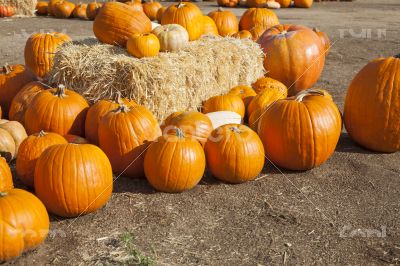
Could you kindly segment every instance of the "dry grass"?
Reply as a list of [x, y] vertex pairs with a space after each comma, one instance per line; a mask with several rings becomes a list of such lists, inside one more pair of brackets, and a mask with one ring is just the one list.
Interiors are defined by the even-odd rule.
[[100, 44], [94, 39], [87, 39], [83, 41], [65, 45], [55, 56], [54, 67], [48, 78], [51, 84], [63, 84], [85, 96], [91, 103], [100, 99], [111, 98], [117, 91], [121, 92], [122, 96], [130, 98], [150, 109], [160, 121], [172, 112], [180, 110], [193, 110], [198, 108], [204, 100], [216, 95], [226, 93], [230, 88], [239, 84], [250, 84], [264, 74], [263, 65], [263, 53], [257, 44], [250, 40], [244, 40], [206, 36], [201, 39], [191, 43], [184, 49], [175, 53], [162, 53], [158, 56], [153, 58], [136, 59], [128, 55], [124, 49], [109, 45]]
[[5, 5], [12, 6], [16, 8], [16, 15], [19, 16], [34, 16], [35, 12], [36, 4], [37, 4], [37, 0], [0, 0], [0, 5]]

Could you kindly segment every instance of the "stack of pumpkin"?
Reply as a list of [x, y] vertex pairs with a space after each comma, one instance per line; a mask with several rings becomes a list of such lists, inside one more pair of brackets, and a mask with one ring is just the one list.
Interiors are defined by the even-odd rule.
[[314, 0], [293, 0], [295, 1], [289, 0], [219, 0], [217, 1], [219, 6], [229, 7], [233, 7], [240, 6], [254, 8], [256, 7], [261, 8], [265, 8], [274, 9], [285, 8], [293, 6], [293, 7], [306, 8], [310, 8], [312, 5]]

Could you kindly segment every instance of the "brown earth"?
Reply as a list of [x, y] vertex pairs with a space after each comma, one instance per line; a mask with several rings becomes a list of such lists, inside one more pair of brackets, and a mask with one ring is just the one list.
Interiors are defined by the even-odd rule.
[[[266, 164], [263, 174], [258, 180], [240, 185], [230, 185], [221, 183], [208, 176], [194, 190], [180, 194], [157, 193], [143, 180], [132, 180], [122, 177], [116, 180], [113, 197], [106, 207], [95, 213], [74, 219], [61, 219], [53, 216], [51, 225], [52, 233], [43, 245], [8, 264], [27, 265], [40, 264], [71, 265], [128, 264], [155, 262], [161, 265], [193, 264], [210, 265], [312, 265], [361, 265], [400, 264], [400, 154], [380, 154], [367, 151], [357, 146], [343, 133], [336, 151], [330, 160], [320, 167], [306, 172], [280, 171], [270, 164]], [[398, 0], [359, 0], [355, 2], [331, 2], [315, 3], [311, 9], [282, 9], [276, 11], [282, 23], [292, 23], [315, 26], [328, 33], [334, 42], [322, 76], [316, 85], [325, 88], [331, 93], [342, 110], [347, 87], [355, 74], [369, 61], [377, 57], [394, 55], [400, 53], [400, 4]], [[36, 31], [64, 31], [75, 39], [92, 35], [91, 22], [75, 20], [61, 20], [49, 18], [0, 19], [0, 63], [23, 63], [23, 46], [28, 35]], [[215, 3], [202, 3], [202, 8], [206, 13], [216, 8]], [[369, 229], [378, 229], [381, 237], [366, 234]], [[365, 37], [355, 35], [363, 29], [367, 33]], [[245, 9], [233, 9], [239, 16]]]

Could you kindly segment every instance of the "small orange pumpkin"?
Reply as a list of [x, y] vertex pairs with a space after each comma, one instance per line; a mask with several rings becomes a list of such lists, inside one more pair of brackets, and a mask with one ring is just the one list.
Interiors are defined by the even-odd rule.
[[285, 8], [290, 7], [292, 0], [274, 0], [279, 3], [281, 8]]
[[68, 134], [64, 136], [64, 138], [68, 143], [77, 144], [90, 144], [90, 142], [86, 139], [80, 136], [69, 134]]
[[142, 7], [144, 12], [149, 19], [152, 20], [152, 21], [157, 19], [157, 13], [160, 8], [162, 8], [162, 4], [156, 1], [150, 0], [147, 2], [143, 3]]
[[58, 144], [47, 148], [40, 156], [36, 163], [34, 178], [34, 185], [36, 194], [50, 212], [63, 217], [74, 217], [93, 212], [104, 206], [111, 197], [113, 186], [113, 178], [111, 165], [107, 157], [102, 150], [96, 146], [89, 144]]
[[246, 108], [254, 96], [258, 95], [257, 94], [251, 87], [244, 85], [238, 85], [230, 90], [229, 93], [232, 94], [236, 95], [241, 97], [244, 103]]
[[48, 133], [41, 131], [30, 136], [23, 141], [20, 146], [19, 151], [16, 162], [16, 171], [18, 176], [24, 184], [33, 187], [34, 181], [34, 172], [37, 160], [43, 152], [47, 148], [57, 144], [64, 144], [68, 142], [60, 135], [55, 133]]
[[244, 117], [245, 113], [245, 106], [242, 99], [239, 96], [231, 94], [224, 94], [226, 95], [215, 96], [210, 98], [206, 101], [203, 104], [202, 112], [207, 113], [219, 111], [230, 111], [238, 113], [242, 118]]
[[0, 18], [7, 17], [11, 17], [15, 15], [15, 8], [11, 6], [8, 6], [0, 5]]
[[53, 13], [56, 18], [67, 18], [71, 17], [73, 12], [75, 8], [75, 4], [68, 1], [61, 0], [54, 4], [52, 8]]
[[135, 34], [130, 37], [127, 42], [127, 49], [128, 53], [135, 57], [139, 58], [148, 57], [153, 57], [158, 55], [160, 50], [160, 44], [159, 40], [154, 34], [150, 33], [147, 33], [143, 34]]
[[240, 20], [239, 24], [240, 30], [247, 30], [251, 31], [254, 27], [261, 27], [263, 31], [267, 30], [267, 29], [279, 24], [279, 20], [275, 13], [272, 11], [266, 8], [248, 8], [243, 14]]
[[205, 150], [208, 167], [213, 176], [223, 181], [231, 183], [240, 183], [253, 180], [259, 175], [264, 165], [264, 151], [263, 144], [257, 134], [247, 126], [234, 124], [227, 124], [215, 129], [211, 134], [205, 146]]
[[280, 91], [283, 92], [288, 90], [286, 86], [282, 83], [279, 81], [269, 77], [262, 77], [252, 84], [252, 86], [257, 94], [259, 94], [263, 92], [264, 90], [269, 89], [275, 89]]
[[267, 158], [277, 165], [290, 170], [307, 170], [318, 166], [325, 162], [334, 152], [340, 136], [342, 127], [341, 115], [336, 105], [330, 98], [325, 96], [325, 93], [317, 90], [306, 90], [299, 93], [295, 96], [277, 101], [266, 110], [258, 126], [258, 133], [264, 145]]
[[11, 103], [13, 99], [17, 94], [26, 84], [35, 80], [36, 79], [33, 73], [27, 69], [22, 65], [13, 65], [11, 66], [7, 64], [0, 68], [0, 105], [6, 117], [7, 117]]
[[167, 8], [167, 7], [162, 6], [162, 7], [158, 9], [156, 17], [158, 22], [161, 23], [161, 20], [164, 13]]
[[122, 174], [128, 177], [144, 177], [144, 172], [143, 165], [144, 155], [149, 143], [161, 135], [161, 130], [156, 119], [151, 112], [144, 107], [139, 105], [135, 105], [130, 107], [124, 104], [119, 104], [118, 108], [111, 111], [104, 115], [100, 122], [98, 131], [99, 143], [100, 148], [105, 152], [110, 160], [113, 170], [117, 174]]
[[213, 19], [217, 27], [220, 36], [229, 36], [238, 32], [239, 30], [239, 25], [238, 20], [235, 14], [230, 11], [223, 10], [220, 6], [217, 10], [211, 12], [207, 15]]
[[44, 1], [39, 1], [38, 3], [37, 1], [36, 10], [36, 14], [41, 16], [45, 16], [48, 15], [48, 7], [49, 3]]
[[210, 119], [204, 114], [199, 112], [193, 111], [188, 111], [186, 112], [175, 112], [173, 113], [165, 119], [161, 126], [162, 131], [164, 135], [172, 132], [173, 134], [176, 133], [176, 128], [180, 129], [186, 137], [191, 138], [198, 140], [203, 146], [213, 129], [212, 123]]
[[205, 155], [202, 146], [194, 139], [185, 137], [184, 133], [177, 127], [174, 135], [170, 134], [159, 137], [157, 140], [150, 145], [146, 153], [144, 163], [144, 168], [146, 177], [150, 184], [156, 189], [160, 191], [173, 193], [180, 192], [191, 189], [196, 186], [204, 174], [206, 163]]
[[97, 1], [95, 0], [95, 1], [88, 4], [87, 7], [86, 14], [89, 20], [94, 20], [97, 15], [99, 11], [102, 6], [102, 4], [101, 3], [97, 3]]
[[313, 2], [313, 0], [294, 0], [294, 5], [295, 7], [306, 8], [310, 8], [312, 6]]
[[71, 41], [71, 39], [68, 35], [61, 33], [55, 32], [50, 33], [36, 33], [30, 36], [26, 43], [24, 52], [25, 64], [28, 68], [34, 72], [38, 77], [43, 78], [51, 69], [53, 64], [53, 60], [55, 52], [65, 43]]
[[53, 89], [45, 90], [37, 94], [25, 112], [25, 125], [29, 134], [40, 132], [42, 130], [57, 133], [61, 135], [72, 134], [84, 136], [85, 122], [86, 113], [89, 106], [85, 99], [82, 96], [75, 92], [64, 88], [61, 84], [57, 89]]
[[251, 32], [247, 30], [242, 30], [232, 35], [232, 37], [240, 39], [253, 39], [253, 36]]
[[217, 0], [217, 2], [219, 6], [230, 7], [235, 7], [239, 4], [239, 0]]
[[41, 201], [34, 195], [26, 191], [19, 189], [11, 189], [6, 191], [0, 192], [0, 225], [1, 229], [0, 240], [0, 261], [4, 261], [11, 260], [18, 257], [25, 251], [34, 249], [42, 243], [47, 237], [49, 229], [49, 217], [45, 207]]
[[86, 12], [87, 8], [87, 4], [81, 4], [83, 3], [76, 5], [72, 15], [75, 18], [83, 19], [83, 20], [87, 19], [87, 15]]

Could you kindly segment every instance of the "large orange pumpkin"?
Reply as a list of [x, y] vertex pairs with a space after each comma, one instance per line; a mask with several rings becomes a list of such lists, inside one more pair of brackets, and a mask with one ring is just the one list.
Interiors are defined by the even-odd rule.
[[156, 1], [150, 0], [147, 2], [143, 3], [142, 7], [144, 12], [149, 19], [152, 20], [152, 21], [157, 19], [157, 13], [160, 8], [162, 8], [162, 4]]
[[71, 41], [71, 39], [68, 35], [61, 33], [55, 32], [50, 33], [36, 33], [30, 36], [26, 43], [24, 53], [25, 61], [25, 65], [37, 75], [38, 77], [43, 78], [51, 69], [53, 64], [53, 60], [55, 52], [65, 43]]
[[133, 101], [128, 99], [122, 98], [121, 99], [119, 94], [117, 94], [114, 100], [100, 100], [90, 107], [87, 113], [85, 123], [85, 135], [89, 142], [98, 145], [99, 143], [98, 136], [98, 132], [99, 124], [104, 115], [111, 111], [116, 109], [119, 107], [119, 103], [123, 103], [130, 107], [131, 107], [137, 104]]
[[331, 44], [330, 40], [327, 34], [327, 33], [324, 32], [319, 30], [319, 29], [314, 27], [313, 30], [319, 37], [323, 45], [325, 54], [327, 55], [329, 52]]
[[10, 120], [14, 120], [19, 122], [23, 125], [25, 125], [25, 112], [29, 105], [37, 94], [42, 91], [46, 89], [46, 87], [39, 82], [31, 82], [27, 84], [17, 93], [17, 94], [12, 101], [11, 104], [9, 111], [9, 118]]
[[61, 135], [72, 134], [84, 136], [85, 122], [86, 113], [89, 106], [85, 99], [82, 96], [75, 92], [64, 88], [61, 84], [59, 88], [47, 90], [38, 93], [26, 110], [25, 115], [25, 126], [29, 134], [37, 133], [43, 130], [47, 132], [54, 132]]
[[325, 162], [334, 152], [341, 133], [342, 124], [341, 119], [341, 115], [336, 105], [329, 97], [325, 97], [325, 93], [317, 90], [305, 90], [293, 97], [277, 101], [266, 110], [258, 125], [258, 133], [264, 145], [267, 158], [278, 166], [292, 170], [307, 170], [318, 166]]
[[187, 138], [179, 128], [176, 128], [176, 134], [168, 134], [160, 137], [150, 145], [146, 153], [144, 163], [144, 168], [146, 177], [150, 184], [157, 190], [165, 192], [180, 192], [191, 189], [196, 186], [201, 179], [204, 173], [206, 164], [205, 155], [202, 147], [198, 141], [192, 138]]
[[49, 217], [45, 207], [37, 197], [26, 191], [19, 189], [11, 189], [11, 190], [0, 192], [0, 261], [7, 261], [18, 257], [25, 251], [33, 249], [40, 245], [47, 237], [49, 229]]
[[279, 20], [275, 13], [272, 11], [266, 8], [248, 8], [243, 14], [240, 20], [239, 24], [240, 30], [247, 30], [251, 31], [254, 27], [258, 26], [262, 28], [264, 31], [269, 28], [279, 24]]
[[11, 189], [14, 187], [13, 184], [12, 174], [9, 166], [5, 158], [4, 158], [0, 156], [0, 192], [3, 192]]
[[24, 184], [33, 187], [34, 179], [34, 172], [37, 160], [43, 152], [47, 148], [57, 144], [64, 144], [68, 142], [60, 135], [55, 133], [48, 133], [41, 131], [30, 136], [24, 140], [21, 144], [19, 148], [19, 153], [17, 157], [16, 164], [16, 171], [18, 176]]
[[203, 34], [206, 35], [219, 35], [217, 26], [216, 25], [213, 19], [208, 16], [203, 16], [203, 22], [204, 30]]
[[141, 33], [147, 33], [151, 32], [152, 28], [150, 19], [142, 12], [138, 11], [131, 7], [122, 3], [114, 2], [108, 2], [101, 8], [93, 23], [93, 31], [98, 40], [104, 43], [125, 47], [128, 39], [134, 34]]
[[215, 96], [210, 98], [206, 101], [203, 104], [202, 112], [207, 113], [219, 111], [230, 111], [238, 113], [242, 118], [244, 117], [245, 113], [245, 106], [242, 99], [238, 96], [233, 94], [224, 94], [226, 95]]
[[217, 10], [211, 12], [207, 15], [213, 19], [217, 27], [220, 36], [229, 36], [238, 32], [239, 30], [238, 20], [235, 14], [230, 11], [224, 11], [221, 7]]
[[74, 217], [93, 212], [102, 207], [107, 203], [111, 196], [113, 187], [113, 178], [111, 165], [106, 155], [96, 146], [89, 144], [61, 144], [54, 145], [45, 150], [36, 162], [34, 177], [34, 182], [35, 192], [50, 212], [63, 217]]
[[215, 129], [211, 134], [205, 146], [205, 151], [207, 160], [207, 164], [210, 171], [215, 177], [226, 182], [233, 183], [240, 183], [252, 180], [260, 173], [264, 165], [264, 151], [263, 144], [257, 134], [247, 126], [234, 124], [227, 124]]
[[7, 117], [9, 110], [10, 106], [13, 99], [20, 90], [28, 83], [35, 80], [35, 77], [33, 73], [27, 69], [22, 65], [13, 65], [11, 66], [7, 64], [0, 68], [0, 104], [2, 111]]
[[143, 163], [144, 159], [144, 154], [148, 146], [149, 142], [153, 141], [162, 134], [156, 119], [151, 112], [144, 107], [139, 105], [129, 107], [124, 104], [120, 104], [119, 107], [107, 113], [100, 122], [98, 131], [99, 145], [109, 158], [114, 172], [129, 177], [144, 177]]
[[264, 66], [269, 77], [279, 80], [287, 86], [289, 91], [289, 95], [293, 95], [302, 90], [310, 88], [319, 78], [324, 67], [325, 59], [324, 48], [317, 34], [307, 27], [295, 25], [277, 25], [263, 33], [258, 41], [265, 54]]
[[355, 76], [348, 89], [345, 102], [344, 111], [344, 120], [347, 131], [352, 139], [359, 144], [369, 149], [380, 152], [393, 152], [400, 151], [400, 55], [396, 57], [380, 58], [372, 61], [362, 68], [359, 73]]
[[197, 40], [203, 34], [204, 30], [203, 19], [203, 15], [199, 8], [195, 4], [187, 2], [179, 2], [181, 3], [170, 5], [165, 11], [162, 17], [161, 22], [162, 25], [171, 24], [178, 24], [184, 27], [187, 31], [189, 35], [189, 41]]
[[181, 130], [186, 137], [190, 137], [194, 139], [199, 141], [203, 146], [213, 129], [212, 123], [210, 119], [204, 114], [199, 112], [193, 111], [188, 111], [186, 112], [175, 112], [173, 113], [165, 119], [161, 126], [162, 131], [164, 135], [172, 132], [174, 134], [177, 127]]
[[276, 101], [282, 99], [286, 98], [288, 93], [286, 89], [283, 90], [279, 88], [270, 88], [263, 90], [260, 94], [256, 95], [251, 101], [248, 106], [247, 111], [248, 116], [250, 116], [255, 109], [260, 109], [268, 107], [270, 105]]

